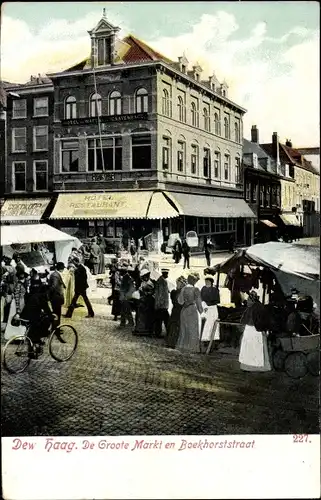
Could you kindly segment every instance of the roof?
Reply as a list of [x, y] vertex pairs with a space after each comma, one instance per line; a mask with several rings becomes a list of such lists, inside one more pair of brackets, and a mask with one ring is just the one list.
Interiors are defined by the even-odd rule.
[[38, 242], [75, 241], [78, 239], [46, 224], [33, 224], [28, 226], [26, 231], [26, 225], [19, 225], [1, 226], [1, 244], [4, 246], [8, 246], [14, 244], [33, 243]]
[[[281, 163], [289, 163], [300, 167], [315, 174], [320, 175], [317, 169], [313, 166], [311, 162], [309, 161], [301, 154], [299, 149], [287, 146], [279, 142], [279, 149], [280, 159]], [[275, 159], [276, 159], [273, 153], [273, 146], [272, 142], [267, 144], [260, 144], [260, 147], [270, 156]]]
[[270, 157], [269, 156], [265, 151], [259, 144], [255, 143], [252, 142], [244, 138], [243, 141], [243, 153], [246, 154], [253, 153], [257, 155], [258, 159], [267, 159]]

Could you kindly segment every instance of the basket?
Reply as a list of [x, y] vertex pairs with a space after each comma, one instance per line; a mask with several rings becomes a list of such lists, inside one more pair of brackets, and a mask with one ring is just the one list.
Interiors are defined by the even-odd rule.
[[280, 338], [279, 340], [284, 351], [288, 352], [293, 351], [304, 351], [317, 350], [320, 345], [320, 339], [319, 335], [309, 335], [311, 336], [298, 337], [300, 336]]

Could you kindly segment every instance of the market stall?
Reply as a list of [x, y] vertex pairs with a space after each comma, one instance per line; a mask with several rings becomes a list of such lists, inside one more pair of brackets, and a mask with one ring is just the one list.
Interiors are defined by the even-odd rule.
[[[82, 243], [75, 237], [69, 235], [46, 224], [29, 224], [28, 226], [24, 225], [1, 226], [1, 245], [3, 254], [11, 257], [15, 251], [19, 253], [23, 262], [29, 267], [36, 267], [40, 262], [40, 266], [50, 266], [54, 261], [58, 262], [62, 262], [67, 266], [68, 259], [73, 247], [79, 248]], [[37, 265], [28, 266], [27, 262]], [[53, 252], [50, 252], [50, 245]]]
[[219, 319], [214, 325], [207, 353], [211, 350], [216, 329], [218, 325], [229, 324], [234, 326], [238, 324], [240, 317], [236, 320], [236, 310], [242, 313], [244, 306], [244, 293], [254, 289], [260, 291], [260, 301], [265, 307], [265, 330], [269, 332], [270, 343], [273, 347], [273, 361], [275, 369], [284, 369], [290, 376], [303, 376], [310, 367], [310, 371], [316, 374], [318, 362], [320, 302], [320, 280], [319, 271], [320, 263], [319, 252], [317, 248], [303, 245], [299, 247], [295, 245], [276, 242], [269, 242], [264, 244], [253, 245], [247, 249], [241, 249], [224, 262], [212, 268], [205, 269], [205, 273], [217, 275], [217, 284], [222, 273], [227, 275], [224, 285], [230, 289], [232, 300], [236, 307], [228, 314], [223, 317], [219, 315]]

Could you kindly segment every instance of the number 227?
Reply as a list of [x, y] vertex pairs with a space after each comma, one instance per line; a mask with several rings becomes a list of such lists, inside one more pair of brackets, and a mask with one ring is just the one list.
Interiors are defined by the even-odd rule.
[[293, 435], [293, 442], [296, 443], [300, 443], [309, 442], [308, 439], [309, 435], [307, 434], [299, 434], [297, 435]]

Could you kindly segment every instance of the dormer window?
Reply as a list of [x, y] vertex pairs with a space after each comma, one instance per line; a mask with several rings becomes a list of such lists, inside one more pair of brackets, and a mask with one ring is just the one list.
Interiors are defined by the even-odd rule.
[[91, 38], [91, 61], [92, 67], [109, 65], [113, 64], [115, 55], [115, 44], [116, 34], [119, 30], [119, 28], [114, 26], [109, 23], [104, 15], [97, 25], [93, 30], [89, 31]]
[[182, 71], [185, 75], [186, 73], [186, 69], [187, 71], [186, 65], [183, 65], [182, 63], [181, 69], [182, 67]]
[[197, 72], [195, 75], [195, 79], [198, 81], [200, 81], [200, 76]]

